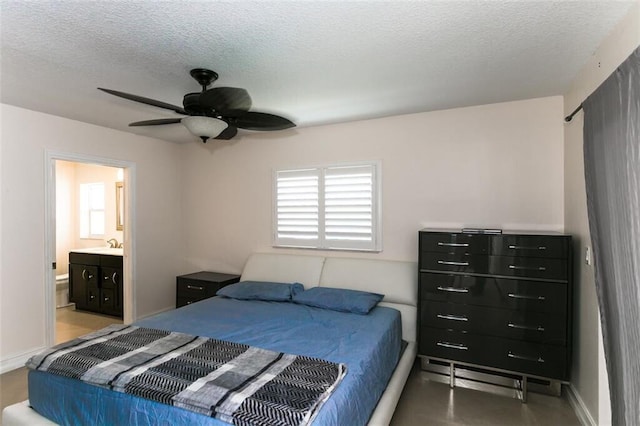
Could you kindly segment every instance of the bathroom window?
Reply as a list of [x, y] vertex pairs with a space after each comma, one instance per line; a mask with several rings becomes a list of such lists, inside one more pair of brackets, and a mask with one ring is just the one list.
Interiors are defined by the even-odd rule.
[[276, 170], [274, 178], [273, 246], [292, 247], [300, 247], [335, 250], [381, 251], [380, 203], [380, 162], [332, 165], [300, 169]]
[[105, 192], [103, 183], [89, 183], [80, 185], [80, 238], [90, 238], [103, 239], [105, 232]]

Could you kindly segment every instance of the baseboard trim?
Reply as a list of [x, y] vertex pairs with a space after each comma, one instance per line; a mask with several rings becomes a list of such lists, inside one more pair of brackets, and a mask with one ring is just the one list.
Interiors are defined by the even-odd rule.
[[597, 426], [597, 422], [593, 418], [579, 394], [572, 383], [566, 387], [567, 393], [567, 399], [569, 403], [573, 409], [580, 422], [584, 426]]
[[28, 359], [32, 356], [40, 352], [46, 348], [43, 346], [27, 352], [14, 356], [10, 358], [0, 360], [0, 375], [10, 371], [23, 367]]
[[176, 309], [175, 306], [170, 306], [153, 312], [138, 316], [135, 321], [138, 321], [155, 315], [169, 311]]

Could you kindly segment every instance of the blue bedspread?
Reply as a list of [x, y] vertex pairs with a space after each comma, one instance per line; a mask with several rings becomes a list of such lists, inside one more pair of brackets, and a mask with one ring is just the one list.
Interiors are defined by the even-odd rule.
[[[136, 325], [216, 338], [288, 353], [311, 356], [346, 364], [348, 373], [333, 395], [324, 405], [315, 420], [315, 425], [362, 425], [366, 424], [398, 361], [401, 347], [401, 324], [399, 311], [377, 306], [367, 315], [349, 314], [283, 302], [243, 301], [216, 297], [139, 321]], [[29, 397], [31, 405], [40, 413], [60, 424], [93, 425], [176, 425], [180, 424], [225, 425], [223, 422], [181, 409], [86, 384], [75, 380], [36, 371], [29, 371]]]

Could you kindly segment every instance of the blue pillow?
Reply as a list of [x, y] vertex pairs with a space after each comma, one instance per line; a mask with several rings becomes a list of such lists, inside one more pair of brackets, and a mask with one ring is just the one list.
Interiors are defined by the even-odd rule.
[[293, 296], [293, 301], [300, 304], [327, 309], [343, 312], [347, 312], [361, 314], [365, 315], [379, 303], [385, 295], [361, 291], [337, 288], [318, 287], [314, 287]]
[[258, 281], [244, 281], [223, 287], [217, 291], [216, 295], [242, 300], [284, 301], [291, 301], [292, 296], [300, 292], [304, 291], [303, 285], [299, 283], [290, 284], [286, 283], [262, 282]]

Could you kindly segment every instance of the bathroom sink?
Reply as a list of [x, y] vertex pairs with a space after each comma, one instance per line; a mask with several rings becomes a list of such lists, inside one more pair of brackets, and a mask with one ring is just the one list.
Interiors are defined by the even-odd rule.
[[97, 254], [101, 254], [117, 256], [123, 256], [123, 248], [98, 247], [93, 248], [89, 248], [69, 250], [72, 252], [81, 253]]

